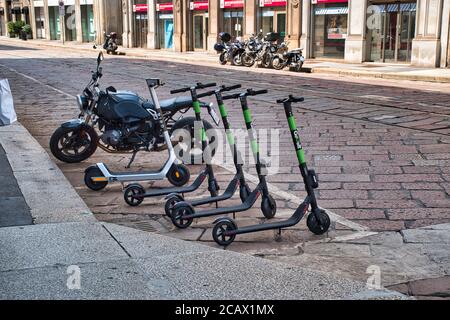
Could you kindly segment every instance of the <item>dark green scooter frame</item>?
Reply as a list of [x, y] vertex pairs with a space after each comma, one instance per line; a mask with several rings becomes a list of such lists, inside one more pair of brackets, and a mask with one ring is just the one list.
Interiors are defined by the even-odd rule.
[[249, 88], [246, 92], [239, 94], [231, 95], [230, 98], [239, 98], [244, 116], [246, 127], [249, 133], [251, 148], [253, 154], [255, 158], [256, 166], [259, 182], [255, 189], [250, 193], [245, 201], [241, 204], [230, 207], [224, 207], [195, 212], [195, 208], [189, 203], [183, 201], [175, 204], [172, 211], [171, 218], [174, 225], [179, 228], [188, 228], [192, 223], [194, 218], [199, 218], [241, 212], [251, 209], [258, 199], [262, 194], [261, 210], [264, 216], [269, 219], [274, 217], [277, 209], [275, 200], [269, 193], [264, 172], [265, 165], [261, 163], [260, 159], [259, 148], [252, 124], [252, 120], [251, 113], [248, 107], [247, 97], [267, 93], [267, 90], [255, 91]]
[[292, 111], [292, 103], [304, 101], [304, 98], [297, 98], [290, 96], [286, 99], [278, 100], [277, 103], [282, 103], [284, 107], [292, 138], [295, 148], [300, 170], [307, 193], [307, 196], [294, 213], [289, 219], [272, 223], [253, 225], [239, 228], [233, 220], [227, 217], [216, 220], [212, 233], [214, 241], [221, 246], [226, 246], [232, 243], [238, 234], [250, 233], [274, 229], [280, 229], [289, 227], [298, 224], [311, 206], [311, 212], [308, 216], [307, 221], [307, 225], [310, 231], [318, 235], [322, 234], [328, 231], [330, 224], [330, 219], [327, 213], [318, 207], [317, 201], [315, 196], [314, 189], [318, 188], [318, 182], [316, 173], [312, 170], [308, 170], [303, 149], [297, 127], [295, 118]]

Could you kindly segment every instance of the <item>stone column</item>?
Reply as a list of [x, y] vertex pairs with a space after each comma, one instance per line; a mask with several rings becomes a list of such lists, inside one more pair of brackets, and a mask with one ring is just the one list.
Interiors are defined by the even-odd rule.
[[183, 37], [182, 39], [183, 29], [184, 20], [183, 13], [183, 1], [181, 0], [173, 0], [173, 4], [174, 6], [173, 10], [174, 24], [174, 51], [179, 52], [181, 52], [183, 48]]
[[443, 0], [417, 0], [416, 36], [412, 43], [412, 57], [411, 64], [414, 65], [426, 67], [439, 67], [441, 48], [441, 32], [443, 4]]
[[[292, 0], [287, 2], [286, 14], [287, 22], [287, 37], [286, 37], [289, 42], [289, 48], [295, 48], [302, 47], [301, 42], [301, 37], [303, 36], [302, 32], [303, 30], [307, 31], [307, 28], [303, 29], [302, 21], [303, 23], [302, 14], [303, 10], [302, 7], [302, 0]], [[304, 1], [307, 2], [309, 7], [309, 1]]]
[[221, 17], [220, 16], [221, 12], [220, 10], [219, 1], [215, 0], [209, 0], [209, 6], [208, 11], [209, 17], [208, 21], [209, 25], [208, 30], [209, 33], [207, 37], [208, 47], [208, 52], [215, 52], [214, 49], [214, 45], [216, 44], [217, 40], [218, 34], [220, 31], [220, 21]]
[[78, 43], [82, 43], [83, 41], [83, 33], [82, 26], [81, 11], [80, 0], [75, 0], [75, 15], [76, 35], [76, 40]]
[[443, 68], [450, 67], [450, 1], [444, 1], [442, 12], [441, 35], [441, 53], [440, 66]]
[[241, 32], [241, 36], [242, 34], [244, 38], [249, 38], [252, 34], [256, 34], [256, 21], [258, 12], [258, 7], [259, 1], [257, 0], [245, 0], [244, 3], [244, 15], [243, 24], [245, 24], [241, 27], [243, 28], [243, 32]]
[[35, 39], [37, 38], [36, 25], [36, 20], [34, 6], [34, 2], [33, 0], [29, 0], [28, 6], [29, 10], [30, 25], [32, 29], [32, 35], [33, 39]]
[[147, 42], [147, 47], [150, 49], [155, 49], [159, 47], [157, 43], [156, 34], [156, 0], [149, 0], [147, 1], [148, 9], [148, 13], [147, 11], [148, 19], [148, 23]]
[[367, 5], [367, 1], [353, 0], [349, 0], [348, 5], [349, 10], [348, 17], [348, 26], [347, 37], [345, 43], [345, 61], [350, 62], [357, 63], [361, 63], [365, 61], [366, 55], [366, 44], [365, 40], [366, 36], [366, 27]]
[[123, 47], [127, 48], [131, 47], [131, 34], [130, 21], [132, 17], [132, 10], [131, 1], [129, 0], [122, 0], [122, 14], [123, 24], [122, 43]]
[[44, 19], [45, 35], [45, 39], [47, 40], [51, 40], [50, 29], [50, 22], [49, 13], [48, 0], [44, 0]]
[[181, 52], [185, 52], [189, 50], [189, 26], [190, 28], [189, 21], [189, 17], [190, 13], [189, 6], [189, 0], [180, 0], [181, 6], [181, 14], [183, 18], [181, 33]]

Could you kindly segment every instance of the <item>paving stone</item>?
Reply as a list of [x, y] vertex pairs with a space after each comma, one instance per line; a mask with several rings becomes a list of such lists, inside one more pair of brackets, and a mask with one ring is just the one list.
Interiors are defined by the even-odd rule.
[[450, 243], [450, 233], [443, 230], [416, 229], [409, 229], [402, 231], [404, 239], [406, 243]]

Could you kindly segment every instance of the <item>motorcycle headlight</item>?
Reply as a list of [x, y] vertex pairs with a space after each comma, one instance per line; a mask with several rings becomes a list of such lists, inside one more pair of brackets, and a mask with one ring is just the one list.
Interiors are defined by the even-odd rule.
[[81, 111], [85, 111], [88, 107], [88, 98], [83, 95], [77, 95], [77, 103], [80, 110]]

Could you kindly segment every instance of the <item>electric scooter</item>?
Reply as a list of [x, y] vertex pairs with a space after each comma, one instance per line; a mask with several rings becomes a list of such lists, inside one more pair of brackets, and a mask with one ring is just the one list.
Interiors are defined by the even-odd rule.
[[[189, 181], [190, 173], [188, 168], [182, 164], [178, 162], [162, 113], [158, 98], [155, 89], [163, 85], [160, 79], [147, 79], [146, 82], [159, 119], [160, 128], [162, 129], [165, 142], [168, 148], [169, 157], [164, 165], [159, 171], [153, 172], [113, 172], [103, 163], [99, 163], [86, 169], [84, 179], [86, 185], [90, 184], [90, 188], [95, 187], [95, 190], [102, 190], [109, 182], [118, 182], [122, 183], [132, 181], [164, 180], [167, 177], [170, 181], [175, 182], [175, 185], [181, 186], [185, 184]], [[96, 167], [99, 170], [91, 170]]]
[[192, 223], [194, 218], [208, 217], [211, 216], [245, 211], [253, 207], [257, 199], [262, 195], [261, 209], [264, 216], [269, 219], [274, 217], [276, 213], [276, 202], [269, 193], [265, 177], [265, 165], [260, 161], [259, 150], [259, 146], [257, 142], [256, 135], [252, 126], [252, 119], [250, 111], [248, 108], [247, 97], [267, 93], [267, 90], [263, 90], [255, 91], [251, 89], [247, 89], [244, 93], [233, 95], [234, 98], [239, 98], [243, 112], [247, 130], [248, 130], [252, 152], [255, 158], [256, 168], [259, 180], [259, 183], [253, 191], [248, 196], [243, 203], [235, 206], [218, 208], [195, 212], [194, 206], [187, 202], [180, 202], [174, 205], [171, 216], [172, 221], [175, 226], [179, 228], [188, 228]]
[[305, 157], [297, 127], [295, 118], [292, 111], [292, 103], [300, 102], [304, 101], [304, 98], [297, 98], [290, 95], [289, 98], [277, 101], [277, 103], [282, 103], [284, 107], [290, 131], [295, 148], [300, 170], [307, 193], [307, 196], [289, 219], [272, 223], [253, 225], [239, 228], [233, 220], [227, 217], [221, 218], [215, 221], [212, 233], [214, 241], [221, 246], [226, 246], [232, 243], [238, 234], [250, 233], [274, 229], [279, 229], [280, 234], [282, 229], [298, 224], [311, 206], [311, 212], [307, 218], [307, 225], [310, 231], [317, 235], [320, 235], [328, 231], [330, 224], [330, 219], [327, 213], [318, 207], [317, 201], [315, 196], [314, 189], [318, 188], [318, 181], [317, 176], [314, 170], [309, 170], [306, 163]]
[[[213, 168], [211, 164], [207, 163], [205, 167], [196, 178], [193, 183], [188, 186], [182, 187], [163, 188], [146, 192], [143, 186], [137, 183], [127, 186], [124, 192], [124, 199], [127, 204], [131, 206], [138, 206], [143, 202], [144, 198], [160, 196], [178, 193], [182, 194], [192, 192], [198, 189], [207, 177], [208, 179], [208, 190], [213, 198], [216, 196], [219, 189], [217, 182], [214, 176]], [[172, 90], [171, 94], [190, 91], [192, 98], [192, 102], [195, 115], [196, 121], [201, 124], [201, 130], [200, 134], [202, 145], [202, 150], [205, 151], [207, 144], [207, 138], [201, 116], [201, 109], [199, 99], [203, 97], [214, 95], [216, 91], [215, 90], [198, 94], [197, 90], [215, 86], [215, 83], [206, 84], [198, 83], [196, 85], [180, 89]], [[211, 104], [208, 108], [208, 111], [217, 126], [220, 122], [220, 121]]]
[[[239, 187], [239, 193], [242, 203], [246, 200], [251, 191], [245, 179], [244, 173], [242, 169], [242, 161], [240, 161], [240, 156], [235, 143], [235, 138], [231, 131], [228, 119], [228, 113], [224, 104], [224, 100], [232, 99], [241, 94], [237, 94], [228, 96], [222, 96], [223, 92], [229, 91], [240, 88], [242, 85], [235, 85], [230, 87], [222, 86], [215, 90], [215, 94], [217, 102], [226, 134], [227, 140], [233, 156], [233, 160], [236, 171], [235, 175], [228, 185], [223, 194], [199, 199], [187, 201], [190, 205], [195, 206], [203, 205], [211, 203], [216, 203], [216, 209], [218, 206], [218, 202], [230, 199], [235, 193]], [[165, 206], [166, 216], [171, 217], [174, 205], [184, 200], [184, 195], [176, 194], [167, 195], [167, 200]]]

